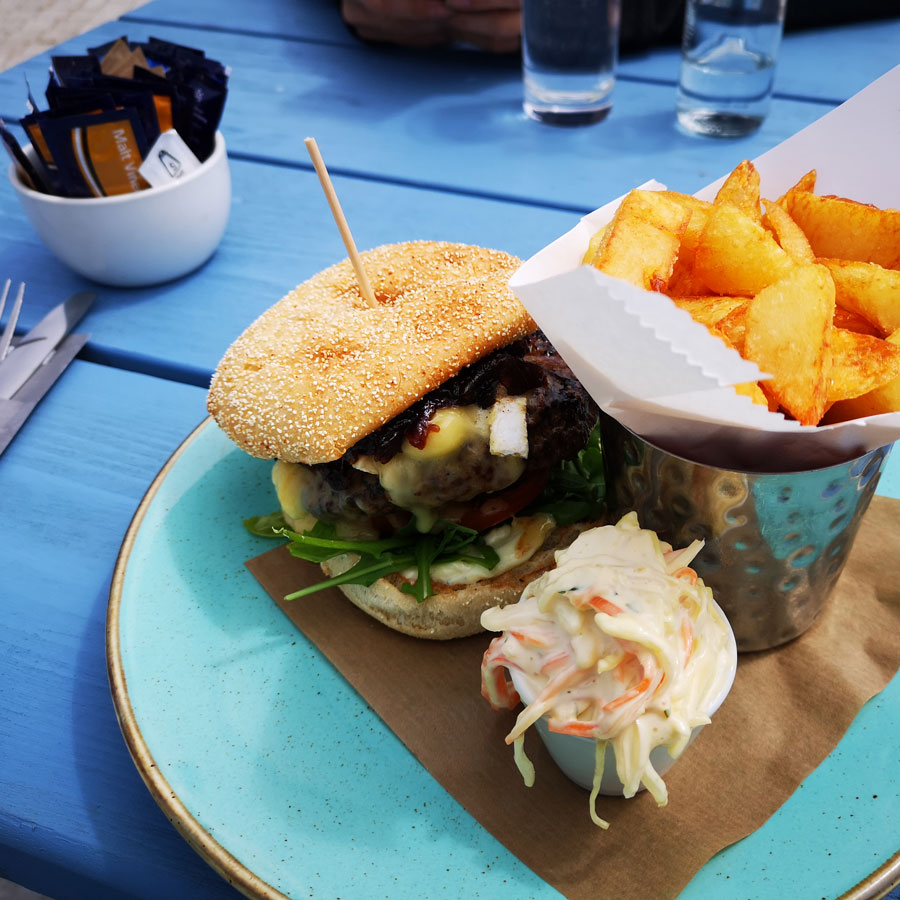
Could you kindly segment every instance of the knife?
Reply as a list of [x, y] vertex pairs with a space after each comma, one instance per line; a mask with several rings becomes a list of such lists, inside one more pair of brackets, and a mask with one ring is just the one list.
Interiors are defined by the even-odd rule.
[[13, 399], [0, 399], [0, 456], [2, 454], [20, 428], [45, 394], [77, 354], [89, 337], [85, 334], [71, 334], [60, 343], [47, 362], [41, 365], [38, 369], [26, 382]]
[[80, 292], [53, 309], [25, 335], [17, 343], [0, 365], [0, 399], [11, 399], [37, 370], [44, 364], [89, 308], [95, 297], [94, 293]]
[[67, 334], [83, 315], [94, 299], [94, 293], [78, 294], [56, 307], [17, 343], [15, 347], [0, 364], [0, 455], [4, 452], [18, 430], [88, 339], [85, 334]]

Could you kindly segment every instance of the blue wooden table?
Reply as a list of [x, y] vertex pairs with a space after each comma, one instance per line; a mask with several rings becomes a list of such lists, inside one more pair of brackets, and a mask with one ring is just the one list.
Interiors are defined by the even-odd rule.
[[[201, 270], [176, 282], [148, 289], [122, 290], [90, 285], [54, 259], [35, 236], [8, 186], [0, 192], [0, 274], [29, 283], [21, 325], [28, 328], [65, 296], [91, 286], [99, 296], [82, 326], [92, 338], [0, 459], [0, 601], [0, 875], [57, 898], [226, 898], [238, 894], [181, 839], [146, 790], [123, 742], [109, 693], [103, 639], [110, 579], [123, 535], [148, 485], [179, 443], [204, 417], [205, 386], [224, 349], [251, 320], [290, 288], [345, 255], [302, 144], [306, 135], [317, 137], [360, 247], [414, 238], [449, 239], [494, 246], [527, 257], [573, 225], [577, 217], [651, 177], [682, 191], [695, 191], [745, 158], [759, 155], [837, 105], [900, 61], [900, 19], [790, 35], [785, 39], [771, 114], [753, 137], [721, 142], [685, 137], [673, 126], [677, 50], [663, 49], [623, 58], [611, 116], [601, 125], [574, 130], [548, 128], [523, 117], [518, 62], [463, 49], [423, 52], [367, 46], [354, 40], [326, 0], [157, 0], [56, 50], [73, 55], [123, 34], [140, 41], [152, 35], [200, 48], [233, 69], [222, 128], [228, 147], [234, 189], [231, 219], [219, 251]], [[0, 75], [0, 115], [9, 123], [24, 113], [26, 75], [36, 92], [44, 87], [49, 53]], [[421, 896], [425, 891], [400, 884], [376, 883], [364, 896]], [[895, 454], [879, 492], [900, 498], [900, 459]], [[885, 864], [900, 844], [898, 835], [873, 851], [867, 872]], [[900, 746], [896, 734], [880, 736], [891, 744], [896, 768]], [[855, 886], [835, 877], [835, 896]], [[321, 865], [341, 870], [338, 851]], [[311, 881], [309, 896], [332, 896]], [[833, 810], [839, 841], [841, 809]], [[393, 848], [403, 869], [403, 845]], [[443, 791], [428, 787], [439, 804]]]

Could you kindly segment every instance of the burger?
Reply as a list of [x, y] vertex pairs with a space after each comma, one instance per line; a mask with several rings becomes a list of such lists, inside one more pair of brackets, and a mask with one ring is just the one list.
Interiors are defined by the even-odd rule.
[[367, 304], [349, 260], [328, 268], [295, 289], [256, 320], [228, 349], [212, 378], [207, 409], [229, 437], [252, 456], [275, 460], [272, 477], [281, 511], [274, 532], [289, 538], [291, 553], [321, 565], [325, 579], [296, 596], [335, 584], [356, 605], [391, 628], [419, 637], [443, 639], [477, 633], [484, 609], [517, 600], [526, 584], [553, 565], [553, 555], [599, 517], [600, 470], [594, 430], [598, 414], [595, 404], [507, 286], [520, 261], [507, 253], [461, 244], [418, 241], [385, 246], [360, 254], [376, 303]]

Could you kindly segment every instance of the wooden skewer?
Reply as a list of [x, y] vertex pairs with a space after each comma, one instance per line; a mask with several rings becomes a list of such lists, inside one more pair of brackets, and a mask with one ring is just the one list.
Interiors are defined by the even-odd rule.
[[370, 307], [377, 307], [377, 302], [348, 225], [315, 139], [308, 136], [304, 142], [314, 166], [334, 218], [346, 248], [357, 278], [363, 296]]

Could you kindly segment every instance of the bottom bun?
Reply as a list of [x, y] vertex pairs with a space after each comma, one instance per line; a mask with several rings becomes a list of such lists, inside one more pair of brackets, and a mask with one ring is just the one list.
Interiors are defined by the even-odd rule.
[[[433, 583], [435, 594], [420, 602], [400, 589], [405, 580], [399, 574], [380, 579], [370, 586], [347, 584], [338, 587], [357, 607], [392, 629], [417, 638], [443, 640], [472, 635], [483, 631], [480, 621], [482, 612], [492, 607], [518, 601], [525, 586], [555, 565], [555, 552], [568, 547], [582, 531], [598, 523], [589, 523], [554, 529], [537, 552], [521, 564], [495, 577], [464, 585], [450, 585], [437, 581]], [[352, 554], [345, 554], [322, 563], [321, 568], [329, 578], [352, 567], [358, 557]]]

